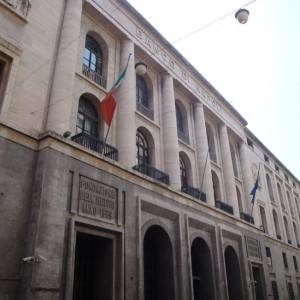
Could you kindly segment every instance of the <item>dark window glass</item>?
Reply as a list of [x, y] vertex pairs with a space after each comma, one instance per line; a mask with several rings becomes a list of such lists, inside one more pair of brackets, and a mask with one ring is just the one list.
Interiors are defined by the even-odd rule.
[[183, 133], [184, 132], [183, 117], [182, 113], [180, 109], [177, 104], [175, 104], [176, 112], [177, 129], [177, 130]]
[[286, 253], [284, 252], [282, 252], [283, 259], [284, 265], [285, 268], [288, 269], [288, 265]]
[[94, 137], [98, 137], [98, 116], [97, 112], [95, 108], [90, 102], [89, 100], [84, 97], [81, 97], [79, 101], [79, 107], [77, 116], [77, 120], [76, 133], [80, 133], [83, 132], [88, 134]]
[[136, 78], [136, 102], [143, 105], [143, 106], [148, 107], [149, 107], [148, 97], [148, 93], [147, 86], [145, 81], [142, 77], [137, 75]]
[[277, 283], [276, 281], [272, 281], [272, 285], [273, 299], [275, 300], [279, 300], [279, 296]]
[[96, 73], [102, 75], [102, 69], [103, 55], [101, 49], [98, 44], [93, 38], [88, 35], [87, 34], [86, 40], [83, 58], [83, 64]]
[[272, 260], [271, 251], [269, 247], [266, 247], [266, 255], [268, 260], [268, 264], [271, 265], [272, 265]]
[[188, 185], [187, 173], [187, 169], [183, 159], [182, 158], [181, 156], [180, 158], [180, 168], [181, 180], [181, 184], [184, 188], [185, 187]]
[[211, 128], [207, 123], [206, 125], [206, 130], [208, 142], [209, 151], [210, 159], [214, 161], [215, 162], [217, 162], [216, 150], [215, 145], [214, 136], [213, 132]]
[[288, 290], [289, 300], [295, 300], [295, 297], [292, 284], [293, 283], [289, 282], [287, 284]]
[[149, 149], [147, 140], [141, 131], [138, 130], [136, 136], [136, 147], [137, 153], [136, 155], [137, 165], [140, 166], [148, 165], [150, 161], [149, 160]]
[[297, 271], [298, 273], [298, 265], [296, 256], [293, 256], [293, 260], [296, 273]]

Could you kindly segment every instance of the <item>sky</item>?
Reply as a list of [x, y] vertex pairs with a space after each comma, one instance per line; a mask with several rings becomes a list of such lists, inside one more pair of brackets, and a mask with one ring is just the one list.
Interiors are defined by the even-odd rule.
[[183, 40], [176, 42], [180, 38], [220, 17], [237, 10], [250, 1], [234, 0], [187, 0], [183, 1], [159, 0], [146, 1], [142, 0], [128, 0], [132, 5], [186, 58], [190, 61], [193, 65], [241, 114], [248, 122], [248, 127], [287, 168], [300, 180], [300, 19], [298, 15], [300, 10], [300, 0], [257, 0], [246, 7], [250, 12], [248, 24], [241, 25], [235, 20], [234, 14], [202, 30]]

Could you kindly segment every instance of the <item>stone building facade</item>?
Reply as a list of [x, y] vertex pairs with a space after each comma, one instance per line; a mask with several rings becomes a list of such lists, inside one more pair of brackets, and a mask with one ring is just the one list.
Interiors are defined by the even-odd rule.
[[[0, 299], [10, 300], [21, 299], [106, 299], [175, 300], [202, 299], [229, 300], [295, 299], [300, 297], [300, 252], [299, 227], [300, 223], [299, 180], [247, 128], [247, 122], [222, 96], [217, 90], [132, 7], [125, 0], [31, 0], [0, 0], [0, 258]], [[126, 64], [131, 53], [126, 76], [116, 93], [117, 109], [106, 141], [107, 127], [101, 116], [99, 105]], [[253, 215], [250, 194], [259, 171], [260, 175]], [[146, 75], [136, 75], [135, 64], [142, 61], [148, 66]]]

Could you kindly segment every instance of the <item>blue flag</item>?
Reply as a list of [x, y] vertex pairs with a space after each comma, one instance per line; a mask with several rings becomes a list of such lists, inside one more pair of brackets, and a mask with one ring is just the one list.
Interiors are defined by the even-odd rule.
[[259, 177], [260, 165], [259, 167], [257, 177], [253, 188], [252, 189], [250, 193], [251, 196], [252, 194], [252, 201], [251, 199], [252, 204], [254, 204], [256, 195], [256, 192], [258, 188], [259, 182]]

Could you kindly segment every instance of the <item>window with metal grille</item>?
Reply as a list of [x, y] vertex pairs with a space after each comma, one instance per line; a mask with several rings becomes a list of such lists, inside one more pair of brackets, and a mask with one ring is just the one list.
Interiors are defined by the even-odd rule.
[[83, 59], [83, 64], [87, 67], [92, 71], [99, 74], [100, 75], [102, 75], [103, 57], [102, 51], [99, 45], [98, 44], [91, 36], [87, 35], [86, 39], [84, 52]]
[[79, 107], [77, 117], [76, 133], [85, 133], [93, 137], [97, 138], [98, 136], [98, 114], [95, 108], [91, 102], [85, 97], [83, 96], [82, 95], [79, 101]]
[[2, 101], [2, 100], [4, 97], [4, 93], [6, 88], [9, 75], [10, 68], [12, 60], [11, 58], [4, 54], [0, 52], [0, 106]]
[[138, 104], [142, 104], [144, 106], [148, 108], [149, 106], [148, 96], [148, 92], [147, 85], [143, 77], [142, 77], [138, 75], [136, 77], [136, 101]]
[[182, 113], [178, 105], [176, 104], [175, 103], [176, 113], [177, 129], [179, 131], [183, 133], [184, 131], [184, 122]]
[[187, 187], [188, 185], [187, 169], [184, 161], [182, 157], [180, 155], [179, 159], [180, 157], [180, 167], [181, 183], [182, 187]]
[[138, 166], [142, 166], [149, 165], [150, 161], [149, 154], [149, 148], [147, 140], [143, 133], [139, 130], [137, 130], [136, 139], [136, 158], [137, 164]]

